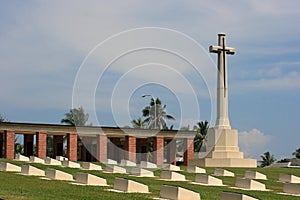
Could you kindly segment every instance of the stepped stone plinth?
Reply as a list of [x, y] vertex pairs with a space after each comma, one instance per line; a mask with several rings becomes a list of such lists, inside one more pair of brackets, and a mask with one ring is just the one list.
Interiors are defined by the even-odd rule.
[[29, 162], [29, 158], [20, 154], [16, 154], [15, 156], [15, 160], [20, 161]]
[[140, 163], [140, 167], [143, 168], [147, 168], [145, 169], [149, 168], [152, 169], [150, 168], [155, 169], [157, 168], [157, 165], [153, 163], [145, 161], [141, 161]]
[[180, 167], [175, 165], [169, 164], [164, 164], [162, 168], [163, 170], [176, 171], [180, 171]]
[[214, 175], [217, 176], [225, 176], [234, 177], [235, 176], [234, 173], [227, 170], [221, 169], [215, 169], [214, 171]]
[[285, 183], [283, 187], [283, 192], [296, 195], [300, 195], [300, 184], [298, 183]]
[[176, 172], [170, 171], [162, 171], [160, 177], [160, 178], [164, 180], [177, 181], [186, 181], [185, 176], [182, 174], [180, 174]]
[[160, 197], [164, 199], [177, 200], [200, 200], [200, 194], [196, 192], [183, 188], [175, 186], [163, 185], [161, 187], [160, 193]]
[[127, 160], [122, 159], [124, 160], [121, 160], [120, 165], [122, 166], [135, 167], [136, 165], [137, 164], [131, 161]]
[[102, 178], [99, 177], [91, 174], [86, 173], [78, 172], [76, 178], [76, 183], [78, 183], [86, 185], [99, 186], [107, 186], [107, 182], [106, 179]]
[[39, 158], [35, 156], [30, 156], [29, 161], [33, 163], [37, 163], [44, 164], [45, 163], [44, 159]]
[[49, 167], [46, 171], [46, 178], [52, 179], [55, 180], [73, 181], [73, 177], [72, 175], [62, 171], [50, 168]]
[[154, 173], [151, 171], [145, 169], [139, 168], [132, 168], [130, 173], [135, 176], [144, 177], [154, 177]]
[[188, 166], [187, 168], [187, 172], [192, 173], [206, 173], [206, 170], [202, 168], [195, 166]]
[[45, 171], [44, 171], [33, 166], [27, 165], [23, 165], [21, 168], [21, 174], [25, 175], [36, 176], [45, 176]]
[[106, 168], [106, 172], [115, 173], [126, 174], [126, 169], [115, 165], [107, 165]]
[[294, 176], [296, 175], [286, 174], [280, 174], [279, 177], [279, 181], [289, 183], [300, 183], [300, 177]]
[[60, 165], [62, 165], [61, 161], [47, 157], [46, 157], [44, 161], [46, 161], [44, 163], [48, 165], [62, 166]]
[[21, 167], [18, 166], [10, 163], [2, 162], [0, 164], [0, 171], [11, 172], [21, 172]]
[[226, 192], [222, 192], [220, 196], [220, 200], [258, 200], [258, 199], [248, 196], [244, 194], [236, 193]]
[[68, 158], [61, 156], [56, 156], [56, 160], [60, 161], [64, 161], [68, 160]]
[[237, 178], [236, 181], [236, 187], [250, 190], [266, 190], [266, 188], [265, 184], [259, 182], [251, 179], [241, 178]]
[[96, 171], [101, 170], [102, 170], [102, 167], [99, 165], [94, 164], [89, 162], [83, 162], [82, 165], [82, 169], [87, 170], [98, 170]]
[[223, 185], [223, 184], [222, 180], [207, 174], [196, 174], [195, 181], [197, 183], [199, 183], [209, 185]]
[[62, 165], [65, 167], [74, 168], [80, 168], [80, 164], [78, 163], [67, 160], [63, 160], [65, 161], [62, 161]]
[[107, 165], [117, 165], [118, 164], [117, 161], [110, 159], [106, 159], [103, 163]]
[[261, 173], [254, 171], [246, 171], [245, 174], [245, 178], [252, 179], [263, 180], [267, 180], [267, 176]]
[[148, 186], [141, 183], [136, 182], [131, 180], [116, 177], [114, 183], [114, 190], [130, 193], [148, 193], [149, 191]]

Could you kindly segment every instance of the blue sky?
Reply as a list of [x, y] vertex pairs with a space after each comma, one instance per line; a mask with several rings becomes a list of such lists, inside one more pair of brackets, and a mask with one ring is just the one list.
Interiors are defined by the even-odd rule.
[[[238, 129], [240, 134], [240, 148], [249, 156], [256, 158], [267, 150], [273, 153], [277, 159], [290, 156], [295, 149], [300, 147], [300, 135], [298, 130], [300, 91], [300, 13], [298, 0], [280, 1], [276, 0], [256, 1], [249, 0], [244, 2], [232, 1], [190, 1], [186, 2], [178, 1], [125, 1], [121, 3], [116, 1], [2, 1], [0, 8], [0, 82], [2, 87], [1, 94], [0, 113], [11, 121], [28, 122], [59, 123], [64, 114], [73, 106], [83, 105], [91, 114], [91, 121], [96, 125], [122, 126], [129, 125], [131, 120], [141, 115], [140, 111], [150, 100], [140, 96], [144, 94], [150, 94], [161, 99], [167, 106], [167, 111], [177, 119], [172, 123], [177, 127], [191, 125], [200, 120], [208, 120], [213, 127], [214, 113], [216, 71], [215, 67], [216, 55], [208, 54], [208, 46], [217, 44], [217, 34], [224, 31], [227, 35], [227, 44], [236, 48], [236, 55], [228, 57], [229, 95], [229, 115], [232, 128]], [[132, 51], [138, 47], [142, 50]]]

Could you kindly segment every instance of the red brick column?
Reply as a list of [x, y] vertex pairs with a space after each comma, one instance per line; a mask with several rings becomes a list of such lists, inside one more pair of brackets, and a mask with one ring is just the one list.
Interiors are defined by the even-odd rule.
[[176, 165], [176, 141], [174, 138], [173, 140], [169, 140], [168, 143], [167, 147], [168, 157], [168, 162], [171, 164]]
[[97, 150], [96, 154], [97, 158], [95, 159], [99, 162], [102, 162], [106, 160], [107, 158], [107, 152], [108, 140], [107, 135], [102, 134], [98, 134], [100, 135], [97, 135]]
[[46, 143], [47, 133], [43, 132], [37, 132], [36, 135], [36, 143], [37, 157], [42, 158], [40, 159], [44, 159], [46, 157], [47, 141]]
[[136, 162], [136, 137], [134, 136], [125, 136], [125, 159], [130, 160], [128, 161]]
[[0, 133], [0, 158], [4, 157], [3, 156], [3, 133]]
[[33, 154], [33, 147], [34, 135], [32, 134], [24, 134], [24, 155], [30, 157], [28, 156], [32, 156]]
[[63, 137], [65, 136], [61, 135], [54, 135], [53, 138], [53, 154], [54, 158], [57, 156], [63, 156]]
[[5, 148], [4, 157], [10, 159], [14, 159], [14, 152], [15, 154], [14, 148], [15, 148], [14, 146], [15, 132], [11, 130], [6, 130], [8, 131], [4, 131], [5, 139]]
[[189, 139], [184, 139], [184, 150], [185, 148], [184, 157], [184, 165], [186, 165], [186, 167], [189, 163], [189, 160], [194, 159], [194, 142], [193, 138], [187, 138]]
[[162, 136], [158, 136], [154, 138], [154, 150], [153, 154], [154, 158], [154, 163], [156, 163], [158, 165], [162, 165], [164, 162], [164, 137]]
[[77, 133], [68, 133], [67, 136], [67, 155], [69, 160], [72, 161], [77, 161]]

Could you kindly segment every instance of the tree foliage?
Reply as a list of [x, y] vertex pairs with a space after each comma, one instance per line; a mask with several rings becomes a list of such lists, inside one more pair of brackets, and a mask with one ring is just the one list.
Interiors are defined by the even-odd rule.
[[265, 152], [262, 156], [261, 154], [261, 158], [262, 160], [260, 161], [261, 165], [259, 166], [264, 167], [265, 167], [270, 165], [274, 163], [276, 160], [274, 157], [274, 155], [271, 155], [270, 152]]
[[155, 98], [151, 98], [150, 104], [147, 106], [142, 110], [143, 116], [144, 117], [145, 117], [144, 123], [146, 123], [148, 129], [163, 129], [167, 127], [166, 121], [169, 120], [175, 120], [175, 118], [167, 113], [166, 110], [166, 105], [162, 105], [162, 103], [159, 98], [153, 99]]
[[195, 127], [194, 125], [194, 130], [197, 130], [197, 132], [194, 139], [194, 151], [199, 153], [203, 145], [206, 145], [206, 138], [209, 126], [208, 121], [199, 121]]
[[298, 150], [297, 148], [295, 152], [293, 152], [292, 156], [293, 154], [296, 158], [300, 159], [300, 148], [298, 148]]
[[70, 124], [68, 125], [77, 126], [87, 126], [87, 122], [89, 118], [89, 114], [86, 114], [82, 106], [77, 109], [78, 108], [69, 109], [71, 110], [67, 113], [65, 113], [65, 116], [62, 120], [61, 118], [61, 123]]
[[131, 123], [133, 127], [134, 128], [141, 129], [145, 128], [145, 124], [144, 120], [140, 117], [136, 120], [132, 120]]

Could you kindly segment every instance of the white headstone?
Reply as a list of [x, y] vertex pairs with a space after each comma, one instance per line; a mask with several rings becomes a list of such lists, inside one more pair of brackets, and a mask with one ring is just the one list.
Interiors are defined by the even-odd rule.
[[266, 180], [267, 180], [266, 174], [265, 176], [264, 174], [254, 171], [246, 171], [245, 174], [245, 178], [251, 179]]
[[237, 178], [236, 181], [236, 187], [250, 190], [266, 190], [266, 188], [265, 184], [259, 182], [251, 179], [241, 178]]
[[206, 170], [202, 168], [195, 166], [188, 166], [187, 168], [187, 172], [192, 173], [206, 173]]
[[62, 165], [66, 167], [73, 168], [80, 168], [80, 164], [78, 163], [67, 160], [63, 160], [65, 161], [62, 161]]
[[15, 160], [20, 161], [29, 162], [29, 158], [20, 154], [16, 154], [15, 156]]
[[117, 165], [118, 164], [117, 161], [111, 159], [107, 159], [102, 163], [109, 165]]
[[114, 190], [116, 190], [131, 193], [148, 193], [149, 191], [148, 186], [141, 183], [136, 182], [131, 180], [116, 177], [115, 179], [114, 186]]
[[12, 163], [1, 162], [0, 167], [0, 171], [13, 172], [21, 172], [21, 167], [20, 167], [16, 165], [10, 164]]
[[221, 200], [258, 200], [258, 199], [248, 196], [244, 194], [237, 193], [225, 192], [221, 192], [220, 199]]
[[164, 164], [162, 168], [163, 168], [163, 170], [178, 171], [180, 171], [180, 167], [175, 165], [169, 164]]
[[107, 165], [106, 168], [106, 172], [115, 173], [126, 174], [126, 169], [115, 165]]
[[217, 176], [225, 176], [234, 177], [234, 173], [227, 170], [221, 169], [215, 169], [214, 171], [214, 175]]
[[196, 174], [195, 181], [197, 183], [205, 184], [210, 185], [223, 185], [223, 184], [222, 180], [214, 177], [207, 174]]
[[143, 168], [151, 168], [156, 169], [157, 167], [157, 165], [153, 163], [145, 161], [141, 161], [140, 163], [140, 167]]
[[139, 168], [132, 168], [130, 173], [135, 176], [144, 177], [154, 177], [154, 173], [151, 171], [145, 169]]
[[46, 171], [46, 178], [52, 179], [55, 180], [73, 181], [73, 177], [72, 175], [62, 171], [50, 168], [49, 167]]
[[279, 177], [279, 181], [283, 182], [292, 183], [300, 183], [300, 177], [294, 176], [296, 175], [286, 174], [280, 174]]
[[122, 166], [135, 167], [136, 165], [137, 164], [131, 161], [127, 160], [122, 159], [124, 160], [121, 160], [120, 165]]
[[82, 169], [87, 170], [98, 170], [96, 171], [101, 170], [102, 170], [102, 167], [99, 165], [94, 164], [89, 162], [83, 162], [82, 165]]
[[78, 183], [87, 185], [100, 186], [107, 186], [107, 182], [106, 179], [102, 178], [99, 177], [91, 174], [86, 173], [78, 172], [76, 178], [76, 183]]
[[170, 171], [161, 171], [161, 173], [160, 178], [164, 180], [179, 181], [186, 181], [185, 176], [182, 174], [176, 173], [178, 172]]
[[34, 163], [38, 163], [43, 164], [45, 163], [44, 159], [39, 158], [35, 156], [30, 156], [30, 157], [29, 161]]
[[300, 195], [300, 184], [298, 183], [285, 183], [283, 188], [283, 192], [296, 195]]
[[38, 176], [45, 176], [45, 171], [44, 171], [33, 166], [27, 165], [23, 165], [21, 169], [21, 174], [25, 175]]
[[45, 161], [45, 164], [50, 165], [61, 166], [61, 161], [58, 161], [58, 160], [47, 157], [46, 157], [44, 161]]
[[183, 188], [175, 186], [163, 185], [161, 187], [160, 193], [160, 197], [164, 199], [177, 200], [200, 200], [200, 194], [196, 192]]

